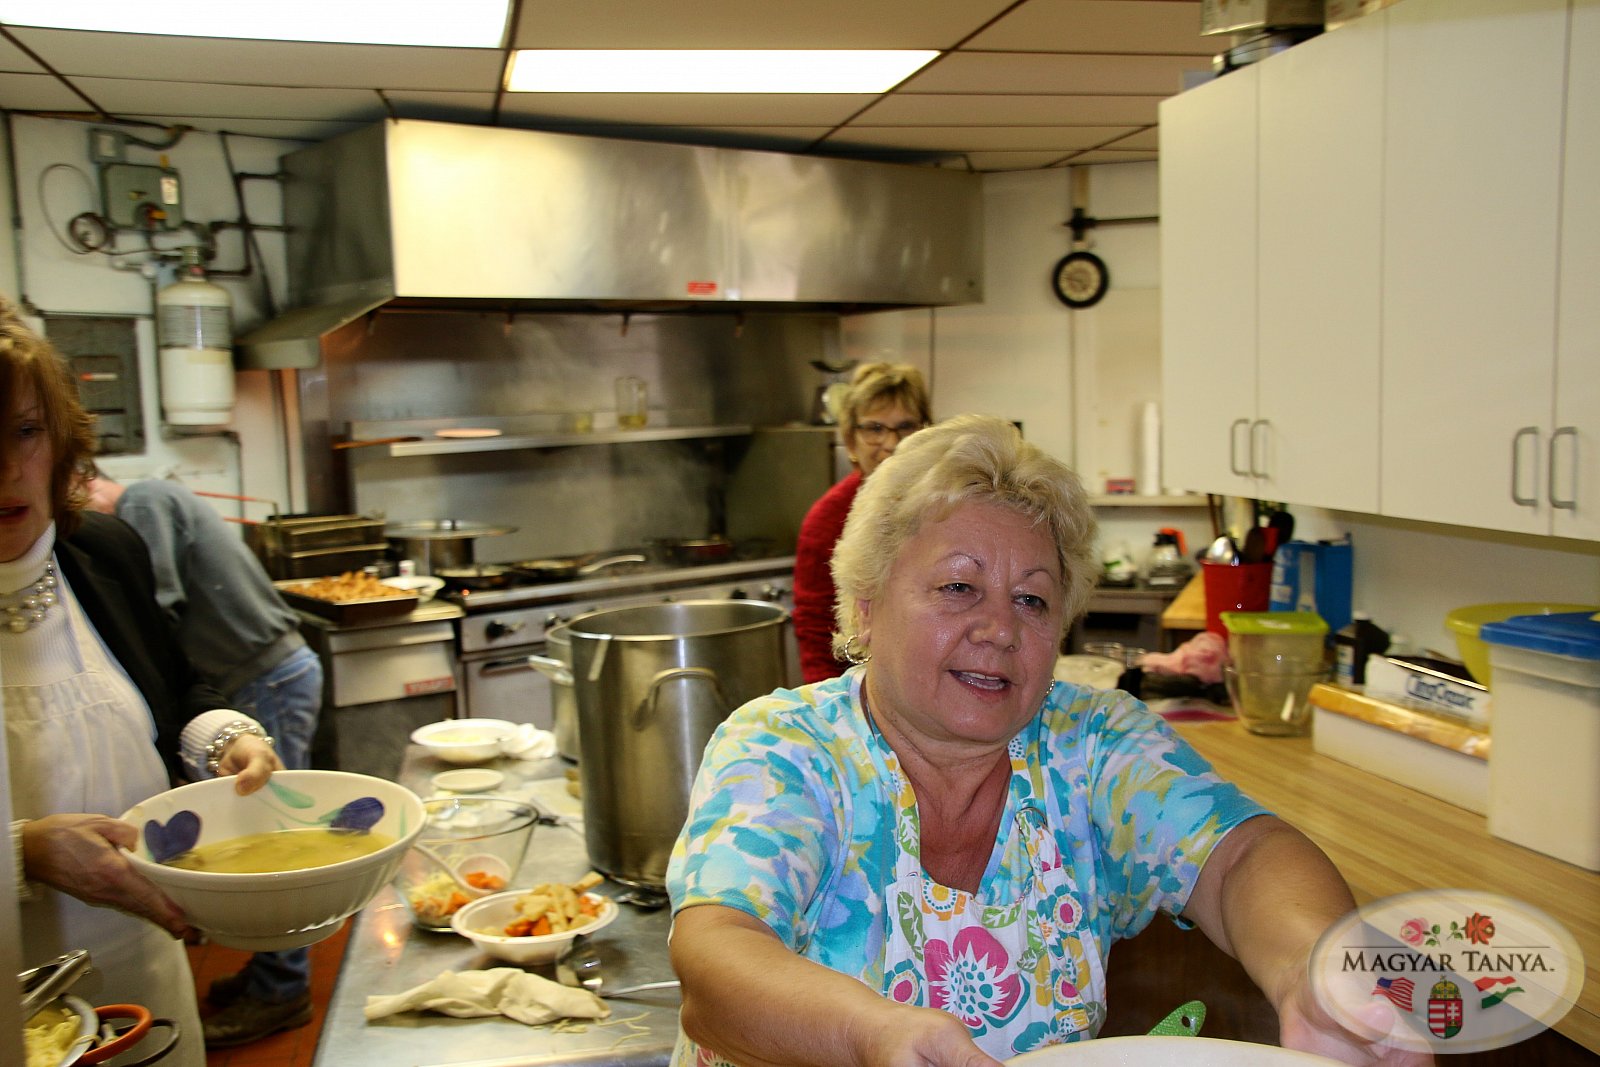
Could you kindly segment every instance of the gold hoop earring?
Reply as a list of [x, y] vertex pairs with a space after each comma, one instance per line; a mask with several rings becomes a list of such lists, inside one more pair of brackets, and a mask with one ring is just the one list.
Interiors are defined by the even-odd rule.
[[841, 648], [841, 654], [845, 660], [853, 665], [860, 665], [869, 661], [871, 657], [870, 652], [861, 642], [858, 635], [851, 635], [846, 640]]

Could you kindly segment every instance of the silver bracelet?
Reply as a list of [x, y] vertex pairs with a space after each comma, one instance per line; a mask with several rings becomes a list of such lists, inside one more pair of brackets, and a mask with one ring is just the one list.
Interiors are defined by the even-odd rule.
[[220, 764], [226, 748], [240, 736], [251, 735], [262, 738], [269, 747], [275, 747], [275, 740], [270, 736], [257, 724], [241, 720], [236, 720], [222, 727], [206, 747], [206, 767], [213, 776], [219, 774]]

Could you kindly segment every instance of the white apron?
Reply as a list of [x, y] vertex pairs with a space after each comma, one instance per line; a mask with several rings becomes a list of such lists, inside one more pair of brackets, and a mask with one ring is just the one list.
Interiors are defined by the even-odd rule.
[[[21, 634], [0, 633], [10, 784], [14, 819], [31, 819], [51, 814], [81, 812], [117, 816], [135, 804], [170, 787], [167, 772], [153, 744], [154, 724], [141, 694], [112, 659], [63, 579], [58, 589], [59, 603], [35, 629]], [[153, 924], [113, 909], [92, 906], [36, 883], [34, 899], [21, 905], [24, 967], [34, 967], [72, 949], [86, 948], [102, 981], [96, 990], [92, 977], [79, 987], [91, 1004], [132, 1003], [146, 1006], [156, 1017], [174, 1019], [182, 1030], [180, 1045], [162, 1061], [162, 1067], [205, 1067], [204, 1047], [193, 982], [183, 944]]]

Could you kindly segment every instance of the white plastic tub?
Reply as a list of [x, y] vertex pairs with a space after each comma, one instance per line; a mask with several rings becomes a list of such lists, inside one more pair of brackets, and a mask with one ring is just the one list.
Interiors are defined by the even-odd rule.
[[1482, 626], [1481, 635], [1490, 647], [1494, 712], [1490, 761], [1488, 827], [1493, 835], [1594, 871], [1600, 871], [1600, 623], [1584, 613], [1524, 616]]

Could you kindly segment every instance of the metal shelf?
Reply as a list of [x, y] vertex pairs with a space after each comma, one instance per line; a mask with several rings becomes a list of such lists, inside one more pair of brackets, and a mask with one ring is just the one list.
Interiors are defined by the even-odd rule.
[[1201, 494], [1152, 495], [1146, 496], [1131, 494], [1102, 494], [1089, 496], [1088, 500], [1091, 506], [1098, 507], [1202, 507], [1206, 505], [1206, 497]]
[[609, 429], [582, 433], [563, 432], [505, 435], [493, 437], [458, 439], [428, 439], [393, 443], [361, 450], [394, 457], [443, 455], [698, 439], [749, 435], [754, 431], [751, 425], [649, 426], [635, 430]]

